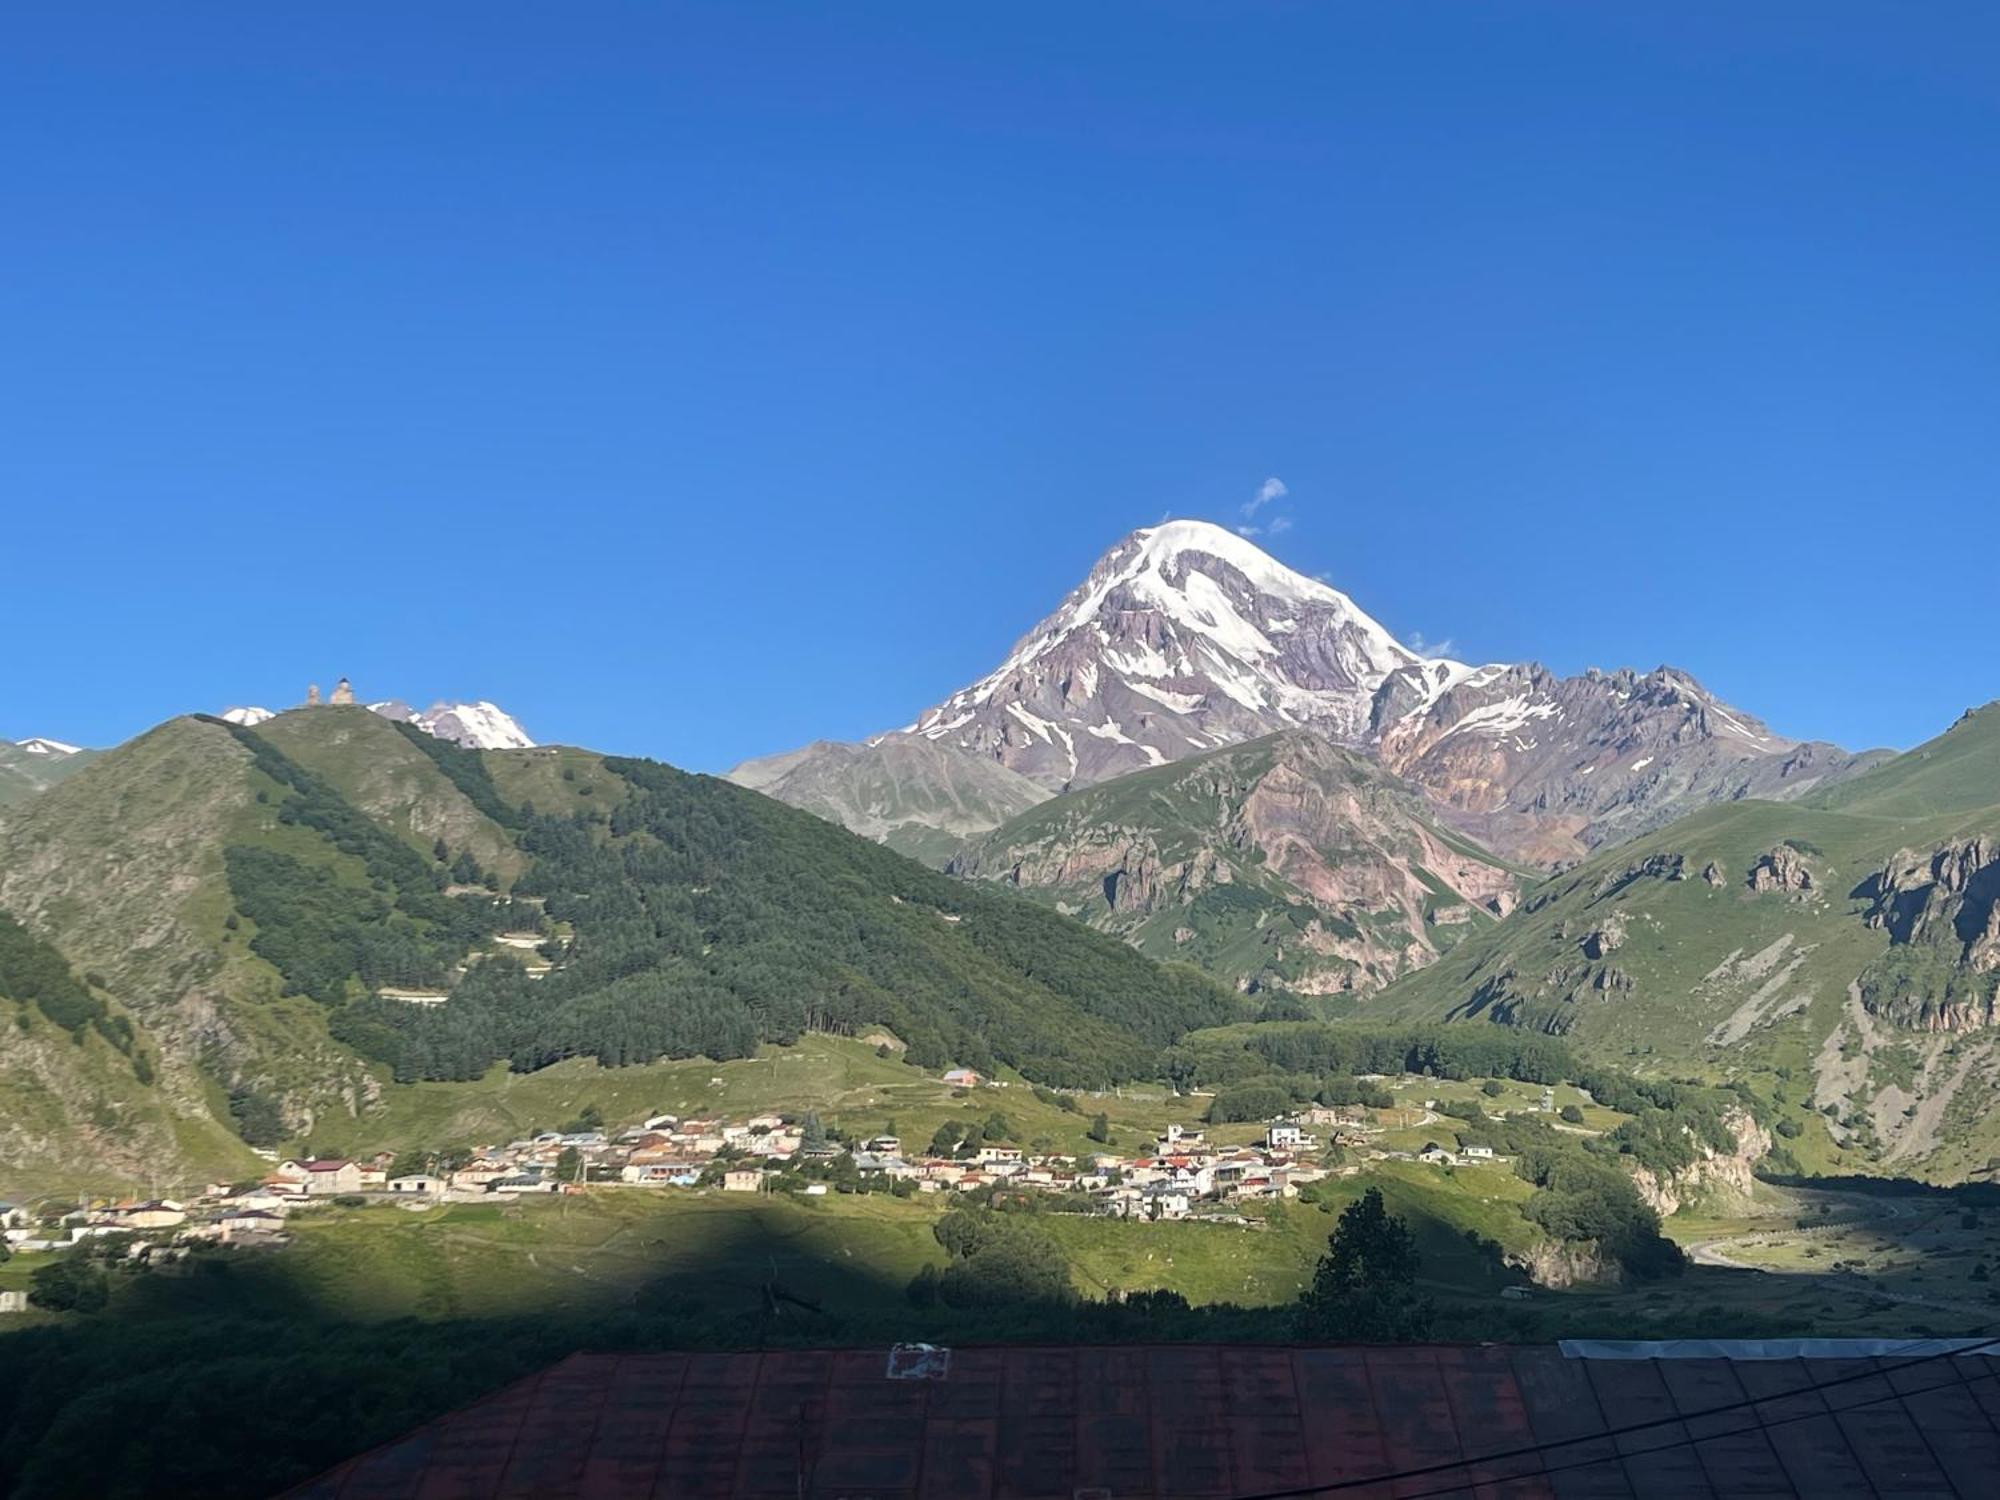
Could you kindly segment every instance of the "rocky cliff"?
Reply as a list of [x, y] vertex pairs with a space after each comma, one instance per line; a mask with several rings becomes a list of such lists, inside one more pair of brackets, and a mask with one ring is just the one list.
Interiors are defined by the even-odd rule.
[[1359, 754], [1300, 730], [1078, 791], [1029, 812], [972, 844], [947, 868], [968, 878], [999, 880], [1129, 939], [1151, 953], [1196, 961], [1249, 990], [1275, 985], [1306, 993], [1368, 991], [1434, 959], [1476, 925], [1490, 923], [1513, 908], [1519, 883], [1515, 872], [1432, 822], [1420, 797]]
[[1642, 1198], [1663, 1217], [1695, 1204], [1718, 1214], [1740, 1213], [1748, 1208], [1754, 1187], [1754, 1167], [1773, 1149], [1772, 1135], [1744, 1110], [1733, 1110], [1723, 1120], [1734, 1139], [1733, 1149], [1720, 1150], [1696, 1140], [1697, 1160], [1674, 1172], [1658, 1173], [1637, 1164], [1629, 1171]]

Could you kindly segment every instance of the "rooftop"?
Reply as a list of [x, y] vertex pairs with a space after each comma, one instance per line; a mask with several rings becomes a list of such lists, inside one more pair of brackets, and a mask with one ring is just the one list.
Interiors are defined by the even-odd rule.
[[1284, 1493], [1393, 1497], [1778, 1497], [1989, 1496], [2000, 1479], [2000, 1389], [1994, 1360], [1979, 1356], [1574, 1358], [1552, 1346], [961, 1348], [893, 1379], [889, 1350], [577, 1355], [294, 1490], [295, 1500], [389, 1500], [393, 1497], [567, 1496], [579, 1500], [742, 1496], [976, 1500], [980, 1497], [1238, 1497]]

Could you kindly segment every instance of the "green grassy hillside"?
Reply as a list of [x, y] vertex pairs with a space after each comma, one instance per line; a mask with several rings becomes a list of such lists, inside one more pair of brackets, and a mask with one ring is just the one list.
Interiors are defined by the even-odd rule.
[[1969, 715], [1941, 737], [1828, 791], [1787, 805], [1747, 801], [1713, 808], [1587, 861], [1533, 892], [1516, 915], [1380, 997], [1384, 1008], [1400, 1015], [1499, 1022], [1567, 1036], [1588, 1053], [1645, 1072], [1744, 1080], [1781, 1105], [1789, 1124], [1782, 1146], [1806, 1167], [1900, 1171], [1948, 1180], [1992, 1174], [2000, 1133], [1988, 1107], [2000, 1078], [1994, 1020], [2000, 961], [1993, 901], [2000, 882], [2000, 707]]
[[[203, 718], [175, 720], [113, 752], [0, 825], [0, 904], [80, 975], [129, 1038], [88, 1029], [57, 1069], [38, 1056], [0, 1084], [0, 1132], [16, 1170], [139, 1179], [250, 1165], [235, 1130], [251, 1119], [257, 1144], [316, 1136], [358, 1140], [401, 1116], [407, 1091], [447, 1079], [471, 1117], [549, 1065], [592, 1057], [606, 1074], [666, 1057], [742, 1058], [817, 1030], [891, 1028], [925, 1069], [951, 1061], [1079, 1085], [1152, 1075], [1159, 1048], [1189, 1028], [1231, 1018], [1229, 995], [1191, 971], [1161, 966], [1024, 901], [950, 880], [818, 819], [716, 779], [571, 751], [466, 752], [354, 707], [287, 713], [254, 731]], [[131, 1118], [142, 1100], [157, 1126], [111, 1147], [79, 1122]], [[131, 1072], [133, 1056], [154, 1074], [113, 1097], [93, 1069]], [[499, 931], [540, 935], [542, 955], [498, 944]], [[417, 1005], [402, 997], [448, 993], [450, 1004]]]
[[80, 772], [98, 756], [95, 750], [83, 750], [64, 756], [38, 755], [9, 742], [0, 741], [0, 810], [23, 803], [44, 790]]

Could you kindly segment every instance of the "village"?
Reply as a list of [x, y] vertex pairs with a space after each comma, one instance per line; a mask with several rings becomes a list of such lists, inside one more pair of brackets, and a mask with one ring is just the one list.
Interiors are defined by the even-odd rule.
[[[1378, 1111], [1357, 1105], [1312, 1105], [1229, 1133], [1255, 1132], [1256, 1138], [1227, 1144], [1194, 1127], [1168, 1123], [1140, 1152], [1036, 1150], [1009, 1139], [1003, 1116], [942, 1125], [927, 1142], [908, 1143], [888, 1131], [847, 1138], [813, 1113], [654, 1115], [610, 1131], [590, 1112], [567, 1128], [469, 1149], [361, 1158], [300, 1156], [281, 1158], [256, 1182], [208, 1184], [189, 1196], [28, 1208], [0, 1201], [0, 1235], [15, 1252], [62, 1251], [105, 1237], [128, 1237], [127, 1255], [177, 1260], [199, 1245], [268, 1250], [289, 1243], [291, 1217], [334, 1206], [396, 1205], [419, 1213], [444, 1204], [508, 1202], [544, 1196], [620, 1189], [736, 1193], [958, 1195], [990, 1201], [996, 1193], [1047, 1194], [1052, 1208], [1138, 1221], [1200, 1219], [1243, 1225], [1247, 1206], [1295, 1197], [1303, 1187], [1327, 1177], [1356, 1173], [1370, 1160], [1403, 1159], [1445, 1166], [1497, 1164], [1492, 1147], [1426, 1141], [1420, 1149], [1389, 1149]], [[1007, 1086], [957, 1068], [940, 1080], [961, 1093]], [[1435, 1099], [1424, 1099], [1415, 1124], [1436, 1123]]]

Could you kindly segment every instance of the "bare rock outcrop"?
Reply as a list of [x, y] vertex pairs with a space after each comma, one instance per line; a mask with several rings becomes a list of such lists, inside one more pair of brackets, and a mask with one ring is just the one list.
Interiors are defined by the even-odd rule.
[[2000, 840], [1983, 836], [1943, 843], [1929, 851], [1901, 850], [1864, 887], [1872, 902], [1864, 920], [1869, 927], [1887, 933], [1890, 949], [1858, 978], [1858, 995], [1867, 1012], [1907, 1031], [1958, 1033], [1993, 1026], [2000, 1017]]
[[1505, 1258], [1508, 1265], [1527, 1274], [1537, 1285], [1553, 1290], [1582, 1285], [1613, 1286], [1624, 1283], [1625, 1273], [1619, 1262], [1595, 1243], [1547, 1240]]
[[1762, 893], [1778, 892], [1801, 896], [1811, 893], [1815, 888], [1815, 877], [1806, 857], [1801, 851], [1788, 845], [1781, 845], [1761, 855], [1753, 864], [1748, 875], [1748, 885], [1753, 892]]
[[1663, 1174], [1635, 1164], [1629, 1170], [1642, 1199], [1663, 1217], [1677, 1212], [1684, 1204], [1699, 1200], [1720, 1210], [1732, 1210], [1747, 1206], [1754, 1188], [1753, 1165], [1771, 1150], [1773, 1137], [1744, 1110], [1732, 1110], [1723, 1120], [1735, 1141], [1732, 1150], [1718, 1151], [1704, 1142], [1698, 1144], [1698, 1158], [1689, 1166]]
[[1601, 960], [1624, 945], [1627, 938], [1626, 920], [1621, 912], [1613, 912], [1582, 938], [1579, 945], [1584, 955], [1593, 960]]

